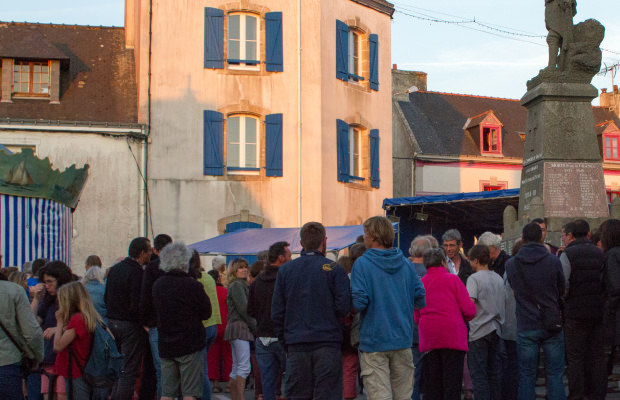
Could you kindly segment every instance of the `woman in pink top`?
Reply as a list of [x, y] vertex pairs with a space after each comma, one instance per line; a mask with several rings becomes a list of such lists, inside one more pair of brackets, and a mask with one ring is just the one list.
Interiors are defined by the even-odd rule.
[[476, 314], [476, 308], [474, 303], [470, 298], [467, 290], [458, 276], [449, 273], [445, 265], [445, 255], [442, 249], [431, 249], [424, 254], [423, 261], [428, 273], [421, 279], [426, 291], [426, 307], [414, 312], [415, 321], [419, 326], [419, 344], [420, 352], [424, 353], [423, 359], [425, 382], [424, 388], [425, 400], [456, 400], [460, 399], [463, 374], [464, 357], [468, 349], [467, 340], [467, 327], [466, 322], [474, 318]]

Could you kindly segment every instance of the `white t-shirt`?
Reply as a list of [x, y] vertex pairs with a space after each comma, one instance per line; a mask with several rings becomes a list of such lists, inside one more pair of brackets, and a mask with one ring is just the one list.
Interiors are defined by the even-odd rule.
[[467, 281], [467, 289], [471, 298], [474, 299], [476, 306], [476, 316], [469, 323], [469, 341], [475, 341], [495, 331], [500, 335], [505, 313], [505, 292], [504, 283], [501, 277], [493, 271], [487, 270], [483, 270], [475, 273], [470, 276]]

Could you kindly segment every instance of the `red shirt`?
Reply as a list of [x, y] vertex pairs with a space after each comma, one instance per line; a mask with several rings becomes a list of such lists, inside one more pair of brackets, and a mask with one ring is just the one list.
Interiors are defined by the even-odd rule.
[[74, 340], [64, 349], [57, 354], [56, 360], [54, 365], [56, 373], [61, 376], [65, 377], [69, 377], [69, 349], [71, 348], [73, 354], [72, 361], [72, 378], [78, 378], [82, 376], [81, 370], [78, 366], [78, 362], [83, 369], [87, 362], [90, 350], [92, 337], [92, 333], [88, 331], [82, 313], [76, 313], [71, 318], [66, 329], [74, 329], [76, 336]]

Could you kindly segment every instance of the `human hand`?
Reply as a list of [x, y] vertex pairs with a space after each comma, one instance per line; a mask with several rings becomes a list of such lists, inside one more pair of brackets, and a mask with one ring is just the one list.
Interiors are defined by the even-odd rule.
[[35, 285], [31, 287], [30, 287], [29, 291], [31, 296], [37, 298], [39, 298], [44, 294], [45, 290], [45, 286], [43, 283], [39, 283]]
[[54, 335], [56, 331], [56, 327], [51, 327], [44, 330], [43, 335], [45, 339], [51, 339]]

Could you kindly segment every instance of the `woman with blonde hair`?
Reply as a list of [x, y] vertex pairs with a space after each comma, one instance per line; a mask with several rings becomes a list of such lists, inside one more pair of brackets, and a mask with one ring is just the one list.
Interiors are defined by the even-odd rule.
[[58, 310], [56, 314], [57, 324], [53, 348], [57, 354], [54, 366], [57, 374], [65, 379], [68, 399], [90, 399], [93, 390], [82, 378], [82, 371], [87, 362], [95, 329], [98, 324], [103, 322], [101, 317], [95, 309], [93, 305], [89, 294], [85, 287], [79, 282], [72, 282], [58, 288]]
[[228, 292], [227, 296], [228, 318], [224, 339], [230, 342], [232, 349], [233, 363], [230, 375], [231, 379], [231, 396], [232, 400], [244, 400], [244, 395], [245, 381], [251, 370], [250, 363], [250, 343], [254, 338], [251, 332], [256, 325], [256, 321], [247, 315], [247, 308], [249, 292], [249, 288], [247, 280], [249, 265], [245, 259], [241, 258], [237, 258], [229, 264], [227, 275], [228, 279]]

